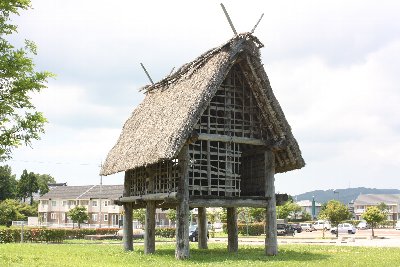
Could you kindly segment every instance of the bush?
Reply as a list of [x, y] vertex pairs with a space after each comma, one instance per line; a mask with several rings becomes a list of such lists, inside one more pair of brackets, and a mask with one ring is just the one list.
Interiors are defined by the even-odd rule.
[[169, 227], [165, 228], [156, 228], [155, 231], [155, 236], [168, 238], [172, 238], [175, 237], [176, 230], [177, 229], [172, 227]]
[[[254, 236], [259, 236], [263, 234], [264, 234], [265, 228], [265, 227], [264, 223], [250, 223], [248, 224], [238, 224], [238, 234], [245, 235], [249, 234], [247, 235]], [[227, 233], [227, 225], [225, 222], [223, 225], [223, 232], [226, 233]]]
[[[53, 229], [45, 228], [24, 228], [24, 241], [35, 242], [62, 243], [61, 242], [66, 239], [83, 239], [85, 235], [96, 235], [115, 234], [120, 229], [114, 228], [88, 229]], [[6, 229], [0, 229], [0, 243], [4, 243], [21, 242], [21, 228], [8, 228]]]
[[247, 235], [247, 234], [251, 236], [259, 236], [263, 234], [264, 234], [264, 230], [265, 228], [264, 223], [252, 223], [250, 224], [238, 224], [238, 233], [242, 235]]

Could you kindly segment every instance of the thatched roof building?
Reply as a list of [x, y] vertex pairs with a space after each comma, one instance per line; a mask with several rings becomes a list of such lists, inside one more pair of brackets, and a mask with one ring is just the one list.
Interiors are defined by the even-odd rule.
[[254, 77], [251, 81], [247, 81], [252, 89], [265, 120], [269, 122], [269, 134], [275, 141], [284, 140], [288, 146], [276, 154], [276, 172], [279, 173], [301, 168], [305, 165], [301, 152], [277, 99], [274, 95], [269, 81], [260, 58], [259, 48], [263, 46], [257, 38], [249, 34], [240, 34], [221, 46], [208, 51], [190, 63], [186, 64], [170, 76], [153, 85], [145, 86], [146, 94], [145, 99], [134, 111], [125, 124], [117, 143], [109, 153], [101, 171], [101, 175], [107, 175], [155, 163], [159, 161], [176, 157], [180, 150], [192, 133], [194, 126], [198, 121], [222, 82], [233, 65], [237, 64], [250, 75]]
[[305, 164], [300, 150], [282, 110], [272, 91], [268, 78], [261, 62], [259, 50], [263, 45], [257, 38], [249, 33], [237, 35], [223, 45], [207, 52], [158, 83], [143, 88], [146, 94], [144, 101], [136, 108], [124, 126], [118, 141], [109, 153], [101, 171], [102, 176], [125, 171], [124, 195], [117, 201], [124, 205], [125, 212], [124, 223], [124, 245], [127, 250], [132, 249], [131, 233], [132, 209], [146, 207], [146, 230], [145, 253], [154, 253], [154, 207], [177, 208], [176, 257], [180, 259], [189, 257], [188, 232], [188, 224], [189, 208], [199, 208], [199, 248], [207, 248], [205, 207], [227, 207], [228, 251], [237, 251], [237, 207], [266, 207], [268, 222], [266, 229], [266, 255], [277, 255], [276, 226], [276, 199], [274, 184], [274, 174], [302, 168]]

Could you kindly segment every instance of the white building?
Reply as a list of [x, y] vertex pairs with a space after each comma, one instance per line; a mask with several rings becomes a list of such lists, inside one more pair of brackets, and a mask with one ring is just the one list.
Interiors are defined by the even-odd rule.
[[[300, 206], [302, 210], [302, 212], [305, 212], [311, 215], [312, 217], [312, 201], [310, 200], [302, 200], [295, 203]], [[320, 212], [321, 208], [321, 203], [315, 202], [315, 217], [317, 217]], [[301, 213], [298, 214], [301, 215]]]
[[362, 219], [362, 215], [368, 207], [377, 206], [381, 203], [385, 203], [388, 207], [386, 211], [387, 216], [387, 220], [398, 220], [399, 216], [400, 198], [400, 194], [363, 194], [358, 196], [354, 203], [354, 208], [355, 218], [358, 220]]
[[104, 227], [118, 227], [120, 224], [120, 220], [122, 220], [123, 208], [120, 206], [113, 204], [113, 200], [121, 196], [123, 191], [123, 185], [101, 185], [101, 189], [99, 185], [89, 185], [85, 186], [59, 186], [51, 187], [49, 192], [39, 198], [38, 214], [40, 223], [46, 225], [59, 225], [72, 224], [72, 221], [68, 218], [67, 213], [69, 210], [77, 206], [84, 206], [88, 212], [89, 218], [88, 224]]

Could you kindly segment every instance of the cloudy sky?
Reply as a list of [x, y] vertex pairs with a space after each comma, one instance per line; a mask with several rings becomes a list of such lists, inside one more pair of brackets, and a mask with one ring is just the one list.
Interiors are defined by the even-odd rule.
[[[301, 170], [276, 175], [276, 191], [295, 194], [318, 189], [331, 189], [353, 187], [400, 188], [400, 1], [337, 1], [253, 1], [242, 1], [223, 1], [238, 32], [250, 31], [262, 13], [266, 14], [254, 34], [266, 45], [261, 51], [264, 64], [275, 94], [283, 109], [301, 149], [307, 165]], [[33, 143], [31, 148], [15, 149], [13, 160], [7, 162], [19, 178], [23, 169], [39, 173], [46, 173], [69, 185], [99, 184], [99, 166], [117, 140], [123, 124], [144, 96], [137, 90], [149, 82], [138, 64], [143, 61], [154, 81], [162, 79], [174, 68], [191, 61], [202, 53], [227, 41], [233, 34], [217, 1], [132, 1], [72, 0], [66, 1], [32, 0], [33, 8], [14, 20], [19, 26], [19, 35], [13, 38], [15, 45], [25, 38], [35, 41], [39, 48], [39, 53], [35, 60], [38, 70], [49, 70], [58, 76], [48, 82], [48, 88], [33, 97], [33, 101], [49, 120], [42, 139]], [[105, 184], [123, 184], [122, 173], [102, 178]]]

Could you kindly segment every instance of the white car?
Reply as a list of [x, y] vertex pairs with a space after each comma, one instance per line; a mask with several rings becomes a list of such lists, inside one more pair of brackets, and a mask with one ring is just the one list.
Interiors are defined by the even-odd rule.
[[359, 222], [357, 226], [355, 227], [360, 230], [368, 229], [371, 227], [364, 221], [360, 221], [362, 222]]
[[313, 225], [313, 227], [317, 230], [321, 230], [325, 229], [326, 230], [330, 230], [331, 228], [331, 226], [329, 222], [327, 221], [320, 220], [316, 222]]
[[300, 223], [300, 227], [303, 228], [301, 229], [307, 232], [309, 232], [316, 231], [316, 230], [313, 225], [314, 224], [308, 223]]
[[339, 224], [337, 228], [336, 227], [331, 229], [331, 233], [336, 235], [337, 231], [340, 233], [355, 234], [356, 233], [356, 229], [352, 224], [348, 223], [341, 223], [343, 224]]
[[397, 221], [396, 226], [395, 224], [395, 229], [398, 230], [400, 230], [400, 221]]

